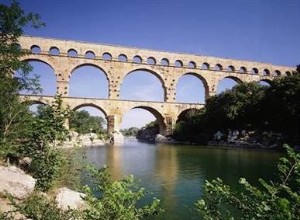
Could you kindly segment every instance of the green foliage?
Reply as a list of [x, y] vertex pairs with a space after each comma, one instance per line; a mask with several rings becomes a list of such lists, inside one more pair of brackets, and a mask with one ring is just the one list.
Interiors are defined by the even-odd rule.
[[[88, 208], [83, 211], [83, 219], [90, 220], [96, 219], [99, 220], [101, 219], [106, 220], [127, 220], [142, 219], [145, 217], [157, 215], [162, 211], [159, 207], [160, 201], [155, 198], [150, 204], [143, 206], [138, 204], [141, 199], [145, 196], [146, 192], [144, 188], [140, 188], [135, 182], [133, 176], [126, 177], [122, 180], [118, 181], [113, 181], [108, 173], [106, 167], [99, 170], [91, 167], [91, 172], [94, 188], [85, 187], [85, 192], [87, 196], [85, 198], [88, 204]], [[93, 195], [101, 193], [98, 198]]]
[[300, 116], [300, 74], [295, 72], [293, 76], [282, 77], [274, 80], [269, 87], [263, 86], [255, 82], [243, 83], [235, 86], [231, 89], [217, 95], [209, 98], [204, 109], [198, 113], [192, 114], [187, 117], [179, 118], [175, 128], [174, 137], [182, 141], [187, 141], [198, 142], [202, 138], [210, 140], [213, 135], [216, 131], [220, 131], [227, 132], [228, 129], [234, 130], [263, 131], [273, 131], [283, 134], [285, 141], [292, 144], [299, 143], [300, 125], [299, 126]]
[[[24, 26], [29, 25], [35, 28], [37, 28], [44, 25], [41, 23], [37, 14], [31, 13], [26, 14], [20, 7], [16, 1], [12, 1], [10, 5], [8, 6], [0, 4], [0, 104], [0, 157], [7, 157], [7, 155], [16, 155], [19, 147], [19, 141], [24, 135], [27, 129], [28, 122], [31, 118], [27, 106], [19, 101], [18, 92], [21, 90], [26, 90], [33, 93], [40, 90], [37, 78], [29, 78], [28, 74], [32, 68], [27, 62], [20, 61], [20, 58], [30, 52], [22, 49], [18, 45], [18, 38], [22, 35]], [[17, 78], [12, 78], [12, 74], [18, 70], [21, 75]]]
[[245, 178], [241, 178], [239, 182], [241, 190], [233, 189], [229, 185], [224, 184], [222, 180], [218, 178], [212, 181], [206, 181], [204, 198], [196, 202], [196, 208], [198, 212], [203, 219], [285, 219], [300, 219], [300, 154], [287, 146], [287, 156], [281, 159], [278, 165], [279, 181], [277, 182], [268, 182], [262, 179], [259, 180], [260, 184], [260, 187], [252, 186]]
[[104, 133], [103, 124], [104, 126], [105, 121], [102, 117], [96, 116], [91, 116], [87, 111], [84, 110], [80, 111], [73, 111], [70, 117], [70, 129], [72, 129], [79, 133], [80, 134], [84, 134], [92, 132], [95, 133], [100, 134]]
[[69, 210], [65, 211], [59, 209], [55, 200], [50, 198], [45, 197], [45, 196], [40, 193], [36, 192], [31, 195], [20, 203], [11, 197], [10, 196], [10, 200], [15, 209], [15, 211], [3, 214], [3, 220], [10, 220], [15, 219], [14, 216], [15, 216], [17, 212], [23, 215], [26, 219], [41, 220], [61, 220], [78, 219], [78, 215], [76, 211]]
[[134, 136], [134, 138], [137, 134], [139, 129], [135, 127], [131, 127], [127, 129], [122, 129], [120, 132], [125, 136]]
[[37, 179], [37, 188], [43, 191], [48, 190], [53, 184], [54, 180], [60, 176], [62, 164], [64, 160], [61, 154], [57, 148], [57, 141], [64, 141], [68, 134], [67, 130], [64, 126], [65, 120], [69, 114], [69, 110], [64, 108], [62, 104], [61, 96], [56, 96], [55, 100], [51, 107], [47, 107], [39, 108], [37, 115], [33, 119], [28, 127], [28, 131], [20, 149], [20, 154], [32, 158], [32, 162], [29, 170], [33, 176], [33, 177]]

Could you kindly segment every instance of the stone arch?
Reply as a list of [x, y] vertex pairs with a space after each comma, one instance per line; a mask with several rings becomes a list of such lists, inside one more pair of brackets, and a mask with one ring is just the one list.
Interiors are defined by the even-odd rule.
[[189, 68], [195, 69], [196, 67], [196, 63], [194, 61], [190, 61], [188, 65]]
[[90, 50], [88, 50], [87, 52], [86, 50], [85, 57], [85, 58], [90, 59], [95, 59], [96, 56], [94, 52]]
[[156, 59], [153, 57], [149, 57], [147, 60], [147, 64], [151, 65], [155, 65], [156, 63]]
[[183, 67], [183, 62], [180, 60], [176, 60], [174, 64], [176, 68], [177, 67]]
[[133, 63], [142, 63], [143, 60], [142, 60], [141, 56], [137, 55], [136, 54], [133, 58]]
[[41, 49], [40, 46], [36, 45], [33, 45], [30, 47], [31, 53], [36, 54], [40, 54], [41, 53]]
[[[93, 74], [94, 79], [95, 81], [99, 79], [100, 80], [98, 83], [102, 84], [102, 82], [104, 82], [102, 77], [103, 77], [108, 81], [106, 82], [105, 80], [105, 84], [102, 85], [105, 87], [99, 87], [100, 90], [96, 90], [100, 92], [98, 93], [94, 93], [93, 98], [107, 98], [109, 97], [109, 91], [111, 80], [107, 72], [103, 68], [96, 64], [90, 62], [84, 63], [78, 65], [73, 68], [69, 74], [69, 90], [71, 94], [73, 92], [77, 94], [76, 96], [81, 97], [85, 97], [81, 94], [85, 92], [81, 92], [80, 96], [76, 91], [78, 90], [71, 90], [75, 87], [71, 85], [72, 74], [73, 75], [75, 71], [85, 67], [89, 68], [90, 67], [94, 68], [98, 71], [96, 72], [98, 73], [94, 72], [94, 69], [89, 69], [88, 71]], [[94, 83], [93, 85], [89, 87], [84, 87], [91, 91], [93, 87], [94, 89], [95, 87]], [[108, 90], [102, 90], [102, 94], [100, 94], [101, 92], [100, 93], [101, 88], [105, 88]], [[74, 81], [76, 86], [80, 86], [77, 81]], [[90, 85], [84, 84], [85, 86], [89, 86]], [[91, 80], [93, 78], [89, 79]], [[89, 81], [92, 82], [94, 82], [93, 81]], [[99, 72], [99, 76], [98, 74]], [[104, 77], [103, 75], [104, 73]]]
[[96, 64], [92, 63], [88, 63], [90, 62], [86, 63], [83, 63], [76, 66], [71, 70], [69, 77], [70, 78], [74, 72], [75, 71], [80, 68], [82, 67], [89, 66], [95, 67], [97, 69], [103, 72], [105, 75], [108, 81], [108, 83], [110, 83], [110, 79], [108, 73], [107, 75], [107, 70], [106, 72], [103, 68]]
[[218, 64], [215, 65], [214, 70], [217, 71], [222, 71], [223, 70], [223, 66], [222, 65], [218, 63]]
[[262, 76], [270, 76], [270, 72], [269, 69], [264, 69], [262, 74], [264, 75]]
[[96, 109], [101, 111], [104, 115], [107, 120], [108, 113], [107, 115], [107, 113], [104, 109], [97, 105], [93, 103], [84, 103], [77, 105], [71, 109], [74, 111], [75, 111], [83, 107], [92, 107]]
[[120, 54], [118, 57], [118, 61], [123, 62], [127, 62], [128, 60], [127, 56], [124, 54]]
[[240, 73], [244, 74], [247, 73], [247, 68], [243, 66], [241, 66], [239, 72]]
[[[269, 86], [272, 85], [273, 81], [272, 83], [272, 80], [268, 79], [261, 79], [258, 83], [262, 85], [264, 85], [268, 84]], [[261, 82], [262, 82], [262, 83], [261, 84]]]
[[161, 65], [165, 66], [169, 66], [169, 60], [167, 58], [163, 58], [161, 61]]
[[[176, 81], [175, 83], [176, 87], [179, 81], [182, 76], [189, 75], [197, 77], [202, 83], [204, 87], [204, 91], [205, 89], [204, 93], [205, 101], [209, 96], [209, 86], [207, 81], [206, 80], [201, 74], [193, 72], [189, 72], [185, 73], [179, 76]], [[177, 91], [176, 92], [177, 94]]]
[[67, 51], [67, 56], [70, 57], [78, 57], [78, 52], [74, 49], [72, 48]]
[[292, 75], [290, 71], [286, 71], [286, 76], [291, 76]]
[[273, 73], [273, 76], [277, 77], [281, 76], [281, 72], [279, 70], [275, 70]]
[[121, 80], [120, 78], [121, 85], [123, 84], [125, 77], [134, 72], [139, 71], [143, 71], [153, 75], [159, 80], [162, 86], [163, 90], [163, 98], [165, 102], [166, 100], [167, 91], [166, 87], [165, 82], [160, 73], [157, 72], [147, 68], [136, 68], [132, 69], [125, 74]]
[[228, 67], [228, 71], [233, 72], [235, 72], [235, 67], [233, 65], [229, 65]]
[[259, 73], [258, 69], [254, 67], [254, 69], [253, 67], [251, 73], [254, 74], [258, 74]]
[[110, 53], [106, 52], [102, 54], [102, 58], [104, 61], [108, 61], [112, 60], [112, 55]]
[[34, 57], [30, 58], [26, 57], [28, 58], [21, 58], [22, 61], [27, 62], [34, 61], [41, 62], [49, 66], [54, 72], [56, 74], [55, 70], [54, 66], [55, 68], [55, 64], [50, 61], [52, 60], [43, 58], [37, 57], [39, 58]]
[[[243, 82], [241, 79], [235, 76], [227, 76], [222, 78], [221, 77], [218, 81], [216, 90], [218, 94], [228, 89], [230, 89], [237, 84], [239, 84]], [[229, 79], [231, 80], [228, 80]]]
[[148, 111], [152, 114], [153, 114], [157, 121], [159, 125], [159, 133], [163, 135], [166, 134], [167, 126], [165, 122], [165, 118], [162, 116], [164, 115], [159, 112], [159, 111], [152, 107], [148, 106], [147, 106], [140, 105], [136, 106], [130, 109], [143, 109]]
[[209, 70], [210, 69], [210, 65], [206, 62], [204, 62], [201, 67], [202, 70]]
[[53, 56], [56, 56], [60, 55], [60, 51], [58, 47], [54, 46], [51, 46], [49, 50], [49, 54]]
[[178, 123], [180, 121], [185, 119], [186, 115], [191, 113], [192, 114], [193, 114], [200, 111], [200, 109], [194, 108], [189, 108], [184, 110], [180, 112], [179, 112], [178, 116], [177, 114], [176, 123]]

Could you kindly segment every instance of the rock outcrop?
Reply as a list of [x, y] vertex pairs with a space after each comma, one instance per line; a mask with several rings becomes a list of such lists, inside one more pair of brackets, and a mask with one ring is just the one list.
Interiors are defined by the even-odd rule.
[[22, 170], [14, 166], [7, 167], [1, 166], [0, 169], [0, 192], [3, 193], [7, 192], [17, 199], [23, 199], [27, 197], [28, 195], [34, 191], [34, 189], [36, 181], [34, 178], [27, 174]]
[[84, 198], [85, 194], [74, 191], [65, 187], [59, 189], [55, 199], [57, 203], [59, 208], [63, 210], [68, 210], [69, 208], [75, 210], [81, 210], [85, 208], [86, 206], [86, 204], [83, 198]]

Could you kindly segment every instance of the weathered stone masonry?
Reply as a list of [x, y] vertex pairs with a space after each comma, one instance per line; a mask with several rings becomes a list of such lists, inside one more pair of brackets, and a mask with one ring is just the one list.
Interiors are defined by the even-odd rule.
[[[231, 78], [238, 82], [261, 81], [271, 81], [275, 78], [291, 74], [294, 69], [290, 67], [272, 65], [272, 64], [194, 55], [158, 51], [128, 47], [99, 44], [37, 37], [24, 36], [19, 39], [20, 46], [24, 49], [32, 50], [33, 53], [22, 58], [28, 61], [37, 60], [45, 63], [52, 67], [56, 75], [57, 93], [62, 94], [64, 102], [72, 109], [77, 109], [83, 106], [93, 106], [101, 110], [106, 115], [108, 123], [108, 132], [118, 131], [122, 118], [122, 114], [133, 108], [142, 108], [152, 112], [159, 122], [161, 134], [171, 134], [179, 114], [183, 111], [192, 108], [199, 108], [203, 107], [204, 103], [198, 104], [176, 103], [176, 85], [180, 77], [187, 74], [193, 75], [199, 78], [204, 84], [206, 98], [216, 94], [216, 89], [219, 82], [225, 78]], [[143, 70], [153, 73], [160, 81], [164, 89], [164, 102], [133, 101], [119, 100], [120, 88], [125, 76], [136, 70]], [[73, 72], [78, 68], [86, 65], [90, 65], [99, 69], [105, 73], [108, 81], [109, 89], [109, 95], [108, 99], [95, 99], [87, 98], [69, 97], [69, 80]], [[43, 103], [49, 103], [54, 97], [42, 96], [29, 96], [30, 100]]]

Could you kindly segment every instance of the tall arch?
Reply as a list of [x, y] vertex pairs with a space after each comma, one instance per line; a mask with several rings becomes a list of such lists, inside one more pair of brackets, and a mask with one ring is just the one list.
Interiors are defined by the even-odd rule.
[[142, 105], [138, 105], [131, 108], [131, 109], [124, 114], [122, 122], [123, 124], [126, 119], [126, 114], [130, 113], [131, 110], [142, 109], [147, 111], [151, 113], [154, 117], [158, 123], [159, 127], [159, 133], [161, 134], [165, 134], [166, 132], [166, 124], [164, 118], [160, 112], [152, 107]]
[[224, 78], [220, 80], [219, 80], [217, 88], [217, 94], [218, 94], [228, 89], [230, 89], [234, 86], [243, 82], [242, 81], [240, 78], [233, 76], [228, 76]]
[[[23, 62], [27, 62], [32, 66], [32, 70], [30, 71], [26, 77], [33, 79], [36, 76], [38, 76], [38, 82], [40, 86], [42, 91], [41, 91], [36, 94], [49, 95], [54, 96], [57, 92], [57, 74], [55, 73], [55, 69], [52, 67], [54, 66], [52, 63], [45, 59], [35, 58], [31, 57], [33, 58], [27, 58], [22, 60]], [[21, 77], [22, 75], [22, 70], [18, 70], [14, 73], [14, 77]], [[32, 92], [23, 90], [24, 91], [20, 91], [21, 94], [32, 94], [30, 93]]]
[[89, 63], [86, 63], [75, 66], [70, 74], [69, 87], [69, 96], [80, 97], [103, 98], [108, 98], [109, 90], [109, 86], [110, 82], [107, 74], [100, 66], [93, 64]]
[[[204, 101], [208, 98], [209, 94], [209, 87], [207, 82], [205, 78], [201, 75], [193, 72], [189, 72], [182, 75], [177, 79], [176, 86], [176, 100], [182, 102], [187, 102], [184, 100], [189, 100], [188, 102], [206, 103]], [[193, 82], [199, 82], [199, 79], [201, 84], [200, 87]], [[187, 77], [194, 77], [188, 79]], [[195, 78], [198, 81], [194, 81]], [[186, 96], [190, 95], [189, 96], [189, 97]], [[182, 91], [185, 90], [187, 91]], [[199, 92], [198, 94], [196, 93]]]
[[[121, 99], [129, 100], [152, 101], [166, 101], [166, 89], [164, 80], [159, 73], [149, 69], [143, 68], [137, 68], [139, 69], [134, 69], [125, 74], [122, 80], [121, 84], [120, 95]], [[150, 73], [150, 78], [149, 76]]]

